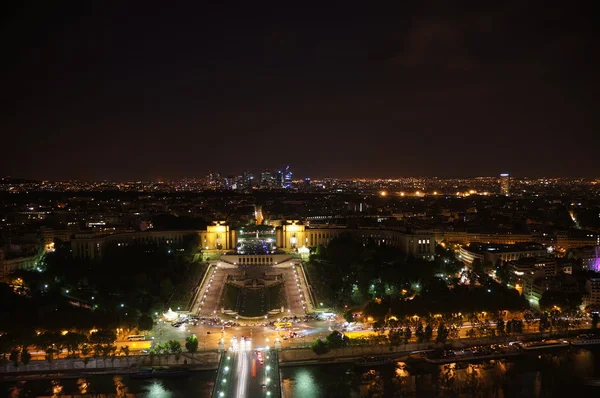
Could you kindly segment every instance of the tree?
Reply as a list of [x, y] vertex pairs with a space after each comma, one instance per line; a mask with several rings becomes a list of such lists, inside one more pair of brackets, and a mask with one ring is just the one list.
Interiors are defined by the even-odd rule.
[[152, 330], [153, 325], [153, 321], [152, 317], [146, 314], [143, 314], [139, 317], [138, 322], [138, 329], [141, 331]]
[[83, 344], [80, 349], [81, 355], [83, 356], [84, 366], [86, 368], [89, 361], [89, 354], [91, 353], [92, 349], [89, 344]]
[[497, 333], [500, 336], [504, 336], [506, 332], [505, 327], [505, 323], [503, 319], [501, 318], [500, 317], [497, 321], [496, 327]]
[[481, 260], [477, 258], [475, 258], [471, 264], [471, 267], [473, 271], [479, 275], [481, 275], [482, 272], [483, 274], [483, 265]]
[[55, 355], [58, 351], [57, 345], [60, 345], [61, 338], [60, 334], [51, 332], [45, 332], [36, 337], [35, 346], [40, 350], [44, 351], [46, 360], [50, 363], [53, 361]]
[[427, 324], [426, 328], [425, 329], [424, 337], [427, 342], [431, 340], [433, 335], [433, 329], [431, 325], [432, 324]]
[[16, 369], [19, 365], [19, 356], [20, 352], [19, 352], [18, 348], [13, 348], [10, 353], [9, 359], [13, 364]]
[[513, 324], [513, 322], [514, 321], [510, 320], [506, 322], [505, 329], [505, 333], [510, 336], [511, 335], [514, 333]]
[[513, 332], [516, 334], [522, 334], [523, 332], [523, 321], [521, 320], [514, 320], [512, 321], [513, 325]]
[[417, 343], [421, 343], [424, 341], [425, 335], [423, 327], [423, 326], [419, 321], [419, 324], [416, 329], [415, 333], [417, 341]]
[[0, 353], [2, 360], [2, 364], [6, 366], [7, 362], [8, 362], [7, 357], [7, 356], [11, 351], [13, 347], [13, 342], [9, 334], [1, 334], [0, 337]]
[[384, 322], [383, 322], [379, 320], [377, 321], [375, 321], [372, 326], [374, 331], [380, 334], [384, 332], [385, 328]]
[[547, 312], [543, 312], [540, 316], [539, 321], [539, 330], [540, 332], [544, 332], [548, 329], [550, 328], [551, 324], [550, 325], [550, 320]]
[[174, 287], [172, 281], [168, 278], [164, 278], [160, 283], [160, 296], [163, 302], [167, 303], [172, 294], [174, 290]]
[[128, 362], [128, 358], [130, 353], [130, 350], [128, 346], [122, 346], [121, 345], [120, 350], [126, 358], [127, 363]]
[[404, 330], [403, 335], [404, 344], [408, 344], [412, 336], [412, 332], [410, 328], [410, 327], [407, 326]]
[[326, 353], [330, 350], [329, 346], [325, 342], [320, 339], [317, 340], [313, 342], [311, 347], [313, 351], [314, 352], [318, 355], [321, 355]]
[[97, 343], [93, 345], [93, 355], [96, 360], [101, 356], [102, 356], [103, 348], [104, 347], [100, 344]]
[[577, 310], [581, 306], [582, 302], [582, 297], [581, 293], [577, 292], [565, 292], [549, 291], [545, 291], [542, 295], [541, 299], [539, 300], [539, 304], [541, 308], [547, 310], [551, 310], [555, 308], [559, 308], [563, 310]]
[[110, 353], [111, 365], [114, 366], [114, 359], [116, 358], [117, 352], [117, 347], [114, 345], [110, 345], [109, 352]]
[[593, 329], [597, 329], [598, 324], [600, 320], [600, 314], [597, 312], [593, 312], [591, 315], [591, 328]]
[[438, 327], [436, 342], [440, 343], [444, 343], [447, 341], [449, 333], [448, 329], [447, 329], [443, 323]]
[[353, 315], [352, 310], [351, 310], [344, 312], [344, 319], [349, 323], [350, 323], [354, 322], [354, 318]]
[[175, 340], [168, 340], [167, 345], [168, 353], [176, 355], [175, 356], [176, 361], [178, 361], [180, 357], [180, 355], [182, 351], [181, 343], [179, 341]]
[[101, 350], [103, 361], [104, 367], [106, 367], [106, 361], [111, 354], [116, 350], [116, 347], [113, 345], [109, 343], [101, 346]]
[[477, 337], [477, 331], [474, 327], [470, 327], [472, 328], [470, 329], [466, 332], [466, 336], [469, 338], [473, 338]]
[[79, 350], [82, 345], [86, 343], [88, 339], [85, 335], [78, 333], [70, 332], [65, 335], [61, 338], [62, 343], [67, 349], [69, 352], [69, 356], [75, 358], [75, 353]]
[[504, 265], [497, 265], [496, 268], [496, 277], [500, 280], [502, 284], [506, 285], [509, 282], [510, 278], [510, 273], [509, 275], [508, 267]]
[[193, 358], [195, 352], [197, 352], [199, 343], [197, 337], [194, 335], [186, 337], [185, 346], [186, 350], [191, 353]]
[[395, 330], [390, 330], [389, 334], [388, 335], [388, 339], [391, 346], [399, 346], [403, 341], [403, 335], [401, 331], [402, 330], [393, 329]]
[[526, 324], [527, 322], [528, 328], [529, 328], [534, 321], [535, 319], [532, 313], [528, 311], [524, 313], [524, 317]]
[[93, 344], [112, 344], [116, 339], [116, 335], [114, 331], [106, 329], [101, 329], [91, 334], [89, 338], [89, 342]]
[[330, 348], [341, 348], [347, 345], [347, 339], [343, 334], [338, 331], [334, 330], [326, 337], [326, 341]]
[[23, 347], [21, 353], [21, 361], [25, 366], [26, 369], [28, 367], [26, 366], [30, 363], [32, 356], [29, 352], [28, 353], [27, 347]]

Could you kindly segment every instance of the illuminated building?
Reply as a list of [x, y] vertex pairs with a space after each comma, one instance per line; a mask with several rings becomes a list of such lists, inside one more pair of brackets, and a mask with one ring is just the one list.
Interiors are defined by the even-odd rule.
[[600, 278], [591, 278], [586, 281], [585, 287], [586, 293], [583, 297], [583, 306], [586, 307], [590, 305], [600, 305]]
[[510, 194], [510, 178], [509, 174], [505, 173], [500, 175], [500, 190], [502, 195], [509, 196]]
[[292, 184], [292, 176], [293, 174], [290, 169], [290, 168], [289, 164], [285, 169], [284, 176], [283, 186], [287, 189], [291, 188]]
[[77, 233], [71, 241], [72, 256], [76, 258], [97, 259], [101, 259], [107, 246], [126, 246], [130, 244], [143, 243], [182, 245], [186, 239], [191, 236], [199, 236], [199, 246], [205, 251], [219, 251], [232, 250], [237, 242], [236, 231], [232, 230], [222, 221], [215, 221], [213, 225], [207, 226], [207, 230], [187, 230], [165, 231], [156, 231], [152, 230], [141, 232], [120, 233], [107, 235], [99, 235], [95, 233]]
[[427, 259], [433, 259], [435, 252], [435, 240], [433, 231], [425, 230], [405, 231], [401, 230], [370, 228], [348, 228], [344, 227], [324, 228], [312, 228], [299, 224], [299, 220], [294, 220], [289, 224], [285, 224], [276, 231], [276, 237], [277, 247], [285, 251], [292, 251], [297, 250], [303, 247], [315, 247], [319, 245], [326, 245], [333, 239], [345, 233], [348, 233], [358, 240], [365, 244], [371, 241], [378, 245], [385, 245], [398, 248], [406, 254]]
[[483, 263], [488, 262], [492, 264], [496, 264], [497, 259], [506, 262], [516, 260], [527, 257], [539, 257], [547, 255], [547, 249], [538, 244], [525, 244], [503, 245], [472, 244], [468, 247], [461, 247], [459, 251], [459, 259], [467, 264], [471, 264], [475, 259], [479, 259]]
[[277, 175], [276, 171], [275, 173], [269, 170], [265, 170], [261, 173], [260, 178], [260, 183], [262, 187], [267, 188], [273, 188], [277, 186]]
[[43, 251], [39, 250], [32, 253], [20, 253], [17, 255], [8, 255], [7, 250], [0, 247], [0, 280], [4, 280], [9, 274], [17, 270], [22, 269], [31, 270], [37, 268], [36, 267], [43, 258]]

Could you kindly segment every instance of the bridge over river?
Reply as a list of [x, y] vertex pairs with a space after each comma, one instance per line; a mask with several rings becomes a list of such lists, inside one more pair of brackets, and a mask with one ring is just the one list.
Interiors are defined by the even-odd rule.
[[250, 342], [240, 342], [239, 346], [223, 353], [220, 360], [212, 396], [216, 398], [253, 398], [262, 397], [277, 398], [281, 397], [278, 357], [277, 351], [264, 349], [256, 350], [252, 349]]

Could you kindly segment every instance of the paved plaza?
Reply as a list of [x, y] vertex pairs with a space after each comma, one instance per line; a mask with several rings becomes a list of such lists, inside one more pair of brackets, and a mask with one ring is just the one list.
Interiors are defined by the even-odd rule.
[[303, 316], [308, 311], [312, 311], [312, 304], [308, 298], [308, 290], [305, 284], [301, 269], [297, 260], [292, 260], [273, 266], [248, 266], [242, 267], [219, 261], [215, 261], [210, 264], [198, 290], [192, 312], [204, 317], [221, 317], [221, 298], [228, 275], [241, 276], [245, 273], [248, 278], [260, 278], [265, 274], [281, 274], [283, 278], [285, 299], [284, 312], [277, 316]]

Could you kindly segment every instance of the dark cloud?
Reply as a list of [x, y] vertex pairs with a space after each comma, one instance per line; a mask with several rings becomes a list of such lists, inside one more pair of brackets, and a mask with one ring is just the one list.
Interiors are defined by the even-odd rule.
[[451, 175], [496, 174], [507, 169], [514, 174], [600, 174], [593, 147], [599, 147], [598, 39], [591, 9], [584, 2], [507, 1], [499, 2], [397, 2], [388, 8], [377, 4], [336, 7], [261, 7], [249, 2], [243, 10], [218, 5], [156, 8], [114, 7], [84, 3], [69, 9], [48, 3], [38, 7], [24, 6], [6, 16], [3, 39], [10, 61], [2, 65], [5, 84], [1, 94], [7, 107], [0, 121], [7, 153], [0, 161], [0, 172], [38, 178], [139, 178], [197, 176], [216, 168], [227, 174], [290, 162], [300, 175]]

